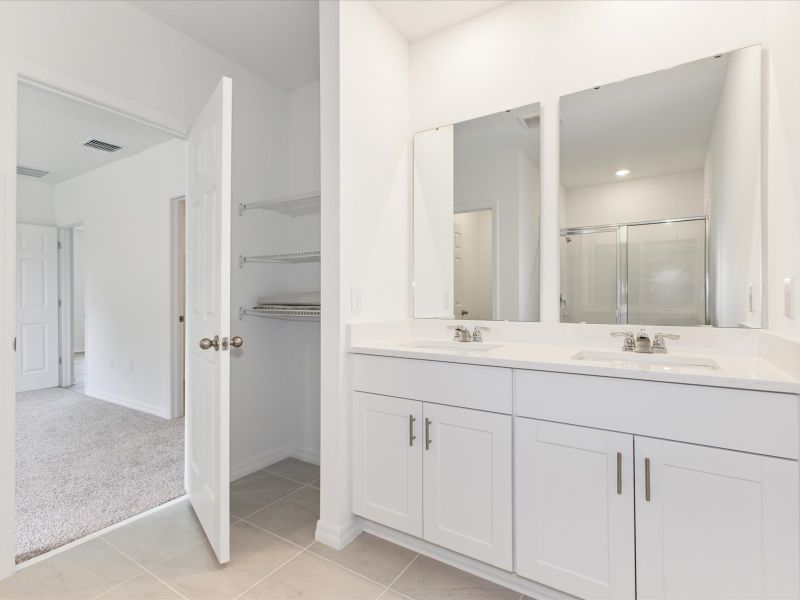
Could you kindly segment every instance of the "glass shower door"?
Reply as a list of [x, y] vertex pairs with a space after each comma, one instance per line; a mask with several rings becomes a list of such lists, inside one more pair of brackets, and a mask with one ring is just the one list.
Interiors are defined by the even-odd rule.
[[614, 227], [562, 233], [560, 241], [561, 256], [560, 267], [561, 293], [561, 322], [582, 323], [617, 323], [619, 314], [618, 277], [618, 229]]
[[654, 325], [706, 325], [706, 223], [705, 219], [637, 225], [627, 226], [628, 323]]

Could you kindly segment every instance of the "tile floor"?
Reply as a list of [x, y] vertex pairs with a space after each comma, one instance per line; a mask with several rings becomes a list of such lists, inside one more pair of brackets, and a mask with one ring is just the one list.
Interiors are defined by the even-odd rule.
[[25, 569], [0, 583], [0, 599], [58, 600], [63, 599], [134, 600], [159, 599], [223, 599], [396, 600], [476, 599], [519, 600], [521, 595], [365, 533], [340, 552], [313, 541], [319, 502], [319, 467], [290, 458], [231, 484], [231, 563], [219, 566], [186, 499]]

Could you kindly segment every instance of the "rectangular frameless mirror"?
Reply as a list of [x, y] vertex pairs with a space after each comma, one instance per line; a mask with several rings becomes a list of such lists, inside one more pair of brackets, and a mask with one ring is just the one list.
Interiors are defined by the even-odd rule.
[[562, 322], [611, 323], [653, 325], [711, 325], [719, 327], [762, 327], [763, 238], [762, 233], [762, 137], [761, 46], [753, 46], [560, 98], [560, 224], [560, 309]]
[[414, 136], [414, 211], [413, 296], [415, 317], [457, 318], [463, 320], [506, 320], [539, 321], [539, 219], [540, 211], [539, 140], [539, 104], [531, 105], [419, 133]]

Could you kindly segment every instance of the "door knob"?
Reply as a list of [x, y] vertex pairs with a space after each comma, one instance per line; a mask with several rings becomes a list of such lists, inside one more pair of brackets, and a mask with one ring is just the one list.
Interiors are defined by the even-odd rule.
[[199, 345], [202, 350], [207, 350], [213, 347], [215, 351], [219, 351], [220, 344], [219, 340], [219, 336], [215, 336], [212, 340], [208, 338], [204, 338], [200, 340]]
[[235, 336], [231, 338], [230, 345], [235, 348], [240, 348], [243, 344], [243, 338], [240, 336]]

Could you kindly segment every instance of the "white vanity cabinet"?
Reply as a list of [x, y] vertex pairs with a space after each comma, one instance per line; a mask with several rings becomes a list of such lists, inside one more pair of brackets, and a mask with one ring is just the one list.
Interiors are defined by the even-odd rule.
[[517, 574], [583, 598], [623, 599], [635, 597], [635, 575], [633, 444], [632, 435], [521, 418], [516, 420], [516, 490], [517, 506], [516, 529]]
[[638, 599], [700, 598], [713, 599], [799, 598], [800, 594], [798, 579], [798, 466], [795, 461], [636, 436], [636, 562]]
[[[461, 365], [357, 355], [354, 360], [353, 383], [353, 511], [360, 516], [509, 571], [513, 562], [513, 542], [511, 373], [508, 369], [474, 368], [466, 375]], [[507, 413], [471, 408], [477, 406], [483, 408], [499, 408]]]

